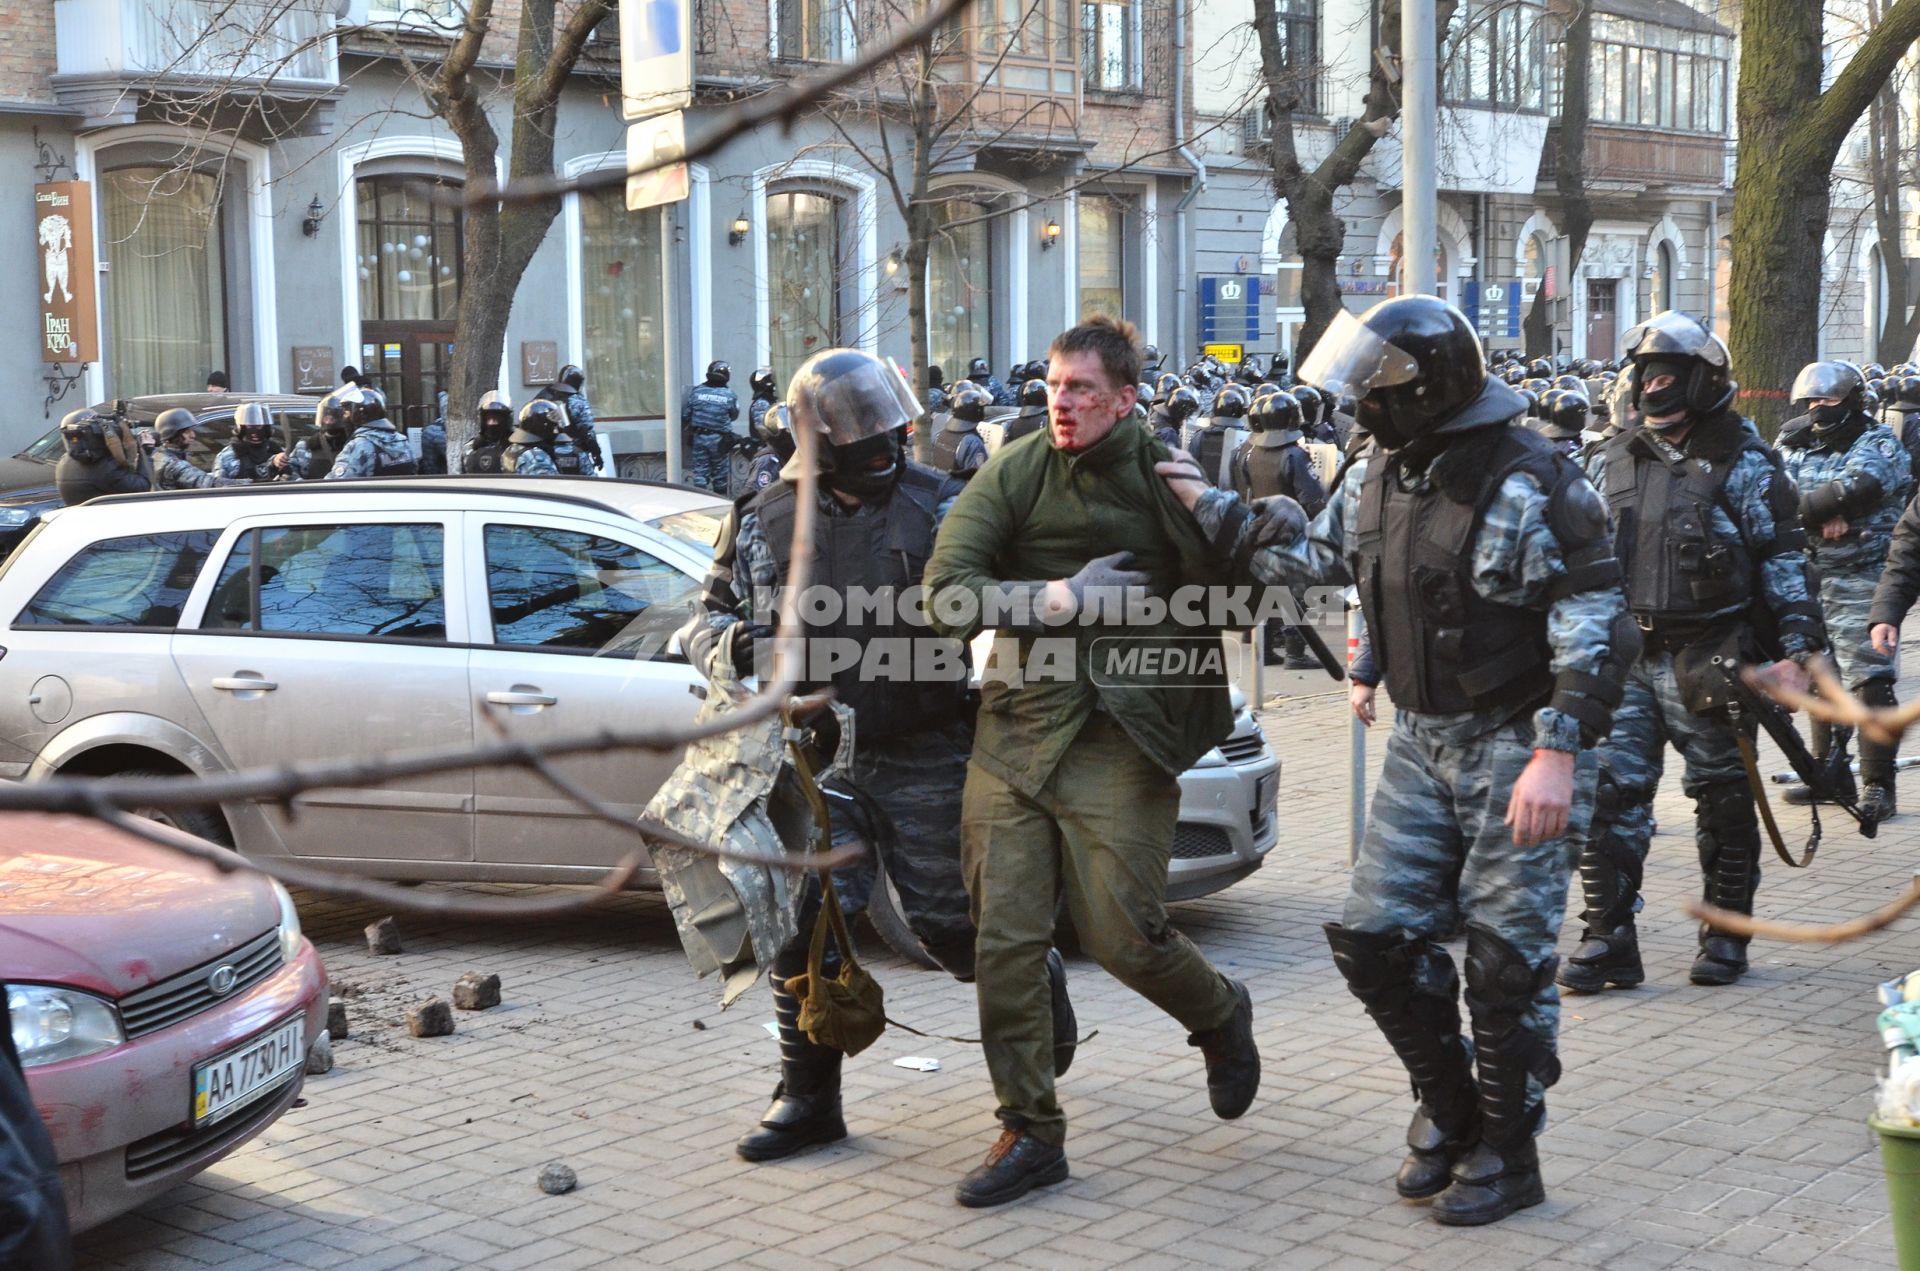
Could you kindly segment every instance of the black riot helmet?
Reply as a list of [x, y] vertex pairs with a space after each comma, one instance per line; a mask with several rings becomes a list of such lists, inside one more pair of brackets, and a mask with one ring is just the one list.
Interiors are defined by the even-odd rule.
[[942, 367], [936, 363], [927, 367], [927, 380], [929, 388], [940, 388], [944, 386], [944, 373]]
[[1156, 367], [1161, 360], [1162, 355], [1156, 344], [1146, 344], [1143, 350], [1142, 365], [1149, 368]]
[[1251, 432], [1279, 434], [1286, 440], [1299, 440], [1303, 430], [1300, 407], [1293, 395], [1283, 390], [1264, 394], [1257, 399], [1247, 418]]
[[1536, 358], [1527, 363], [1526, 371], [1529, 378], [1535, 378], [1550, 379], [1555, 373], [1555, 369], [1552, 363], [1544, 358]]
[[1279, 352], [1274, 354], [1269, 364], [1266, 377], [1269, 382], [1279, 383], [1286, 377], [1290, 364], [1289, 356], [1284, 352]]
[[[1730, 358], [1726, 345], [1694, 317], [1669, 309], [1628, 330], [1622, 345], [1633, 367], [1631, 404], [1644, 416], [1676, 414], [1682, 410], [1694, 416], [1710, 415], [1723, 409], [1733, 400], [1737, 387], [1730, 377]], [[1677, 383], [1655, 394], [1646, 393], [1645, 383], [1661, 374], [1675, 374]]]
[[1171, 417], [1177, 421], [1183, 421], [1192, 417], [1198, 412], [1200, 406], [1199, 397], [1190, 386], [1181, 385], [1172, 391], [1165, 400], [1165, 407]]
[[1522, 388], [1516, 391], [1524, 404], [1526, 416], [1534, 418], [1539, 417], [1542, 399], [1540, 395], [1529, 389]]
[[783, 465], [793, 456], [796, 448], [796, 440], [793, 434], [789, 410], [785, 403], [776, 403], [764, 413], [761, 424], [761, 437]]
[[568, 421], [565, 412], [560, 403], [544, 398], [536, 398], [522, 406], [517, 417], [517, 426], [512, 439], [523, 444], [550, 445]]
[[1867, 387], [1867, 380], [1860, 369], [1844, 361], [1831, 360], [1810, 363], [1801, 370], [1793, 383], [1789, 396], [1790, 401], [1797, 406], [1818, 399], [1831, 399], [1850, 409], [1859, 408]]
[[1887, 377], [1887, 372], [1883, 365], [1877, 362], [1871, 362], [1859, 368], [1864, 381], [1870, 381], [1876, 379], [1882, 379]]
[[[1384, 449], [1396, 450], [1423, 436], [1442, 433], [1461, 423], [1464, 409], [1481, 397], [1488, 384], [1483, 348], [1471, 324], [1459, 310], [1433, 295], [1413, 295], [1381, 302], [1357, 317], [1347, 312], [1339, 313], [1300, 370], [1300, 378], [1335, 396], [1350, 395], [1358, 402], [1356, 419]], [[1488, 422], [1474, 415], [1470, 426]]]
[[59, 427], [66, 453], [81, 463], [94, 463], [103, 460], [109, 454], [106, 443], [107, 417], [91, 408], [82, 408], [69, 413], [62, 420]]
[[237, 444], [256, 448], [266, 445], [272, 435], [273, 428], [271, 414], [266, 405], [258, 402], [246, 402], [239, 406], [234, 415], [234, 433]]
[[1905, 375], [1894, 381], [1891, 386], [1890, 406], [1896, 411], [1905, 414], [1920, 410], [1920, 375]]
[[951, 390], [949, 398], [950, 413], [957, 419], [977, 423], [985, 419], [987, 409], [994, 404], [993, 394], [971, 380], [963, 380]]
[[887, 498], [905, 467], [905, 440], [908, 426], [924, 412], [898, 365], [859, 349], [834, 348], [816, 353], [798, 368], [791, 382], [787, 398], [793, 430], [813, 433], [825, 443], [821, 456], [823, 482], [835, 491], [866, 501]]
[[1549, 435], [1564, 440], [1576, 438], [1587, 427], [1592, 415], [1591, 403], [1585, 395], [1570, 389], [1561, 392], [1556, 398], [1550, 412], [1544, 416], [1552, 427]]
[[1020, 387], [1018, 401], [1022, 407], [1047, 407], [1049, 399], [1047, 386], [1044, 379], [1036, 378], [1028, 378]]
[[967, 378], [978, 383], [983, 383], [992, 376], [987, 360], [983, 357], [976, 357], [971, 359], [968, 365]]
[[1224, 386], [1216, 396], [1213, 405], [1213, 413], [1216, 417], [1243, 418], [1247, 415], [1252, 402], [1251, 393], [1244, 385], [1236, 382]]
[[1171, 371], [1163, 372], [1156, 377], [1155, 384], [1155, 401], [1161, 402], [1182, 385], [1179, 375]]
[[183, 408], [175, 407], [162, 412], [154, 421], [153, 430], [157, 438], [164, 443], [169, 442], [184, 433], [193, 430], [197, 425], [193, 413]]
[[1289, 390], [1295, 398], [1301, 414], [1303, 429], [1313, 430], [1325, 413], [1326, 402], [1319, 390], [1310, 384], [1302, 383]]
[[1136, 384], [1137, 403], [1144, 407], [1151, 407], [1156, 400], [1155, 386], [1143, 381]]
[[705, 374], [705, 385], [716, 387], [725, 387], [730, 381], [731, 372], [729, 363], [722, 360], [715, 360], [708, 364]]
[[777, 395], [772, 368], [762, 366], [753, 371], [748, 382], [754, 397], [772, 401]]
[[557, 382], [577, 392], [583, 391], [585, 376], [583, 369], [577, 365], [569, 363], [561, 368], [556, 377]]
[[491, 390], [481, 396], [476, 409], [482, 441], [496, 441], [504, 438], [510, 430], [514, 420], [514, 412], [509, 397], [497, 390]]

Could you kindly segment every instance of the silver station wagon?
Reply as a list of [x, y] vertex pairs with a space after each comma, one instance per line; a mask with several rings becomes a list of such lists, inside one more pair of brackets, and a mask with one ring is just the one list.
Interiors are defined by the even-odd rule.
[[[457, 478], [312, 483], [112, 497], [49, 513], [0, 567], [0, 777], [33, 780], [51, 774], [196, 773], [485, 744], [494, 738], [487, 712], [503, 716], [511, 734], [527, 741], [690, 719], [705, 686], [671, 639], [688, 618], [727, 506], [705, 491], [623, 480]], [[505, 768], [399, 779], [376, 788], [312, 791], [294, 814], [248, 802], [168, 815], [184, 828], [251, 854], [291, 855], [386, 879], [587, 882], [631, 850], [635, 839], [591, 817], [532, 773]], [[1254, 870], [1275, 842], [1279, 763], [1243, 706], [1231, 738], [1182, 777], [1182, 811], [1170, 865], [1170, 895], [1186, 899], [1223, 888]], [[558, 768], [607, 801], [637, 817], [678, 756], [626, 750], [562, 759]], [[883, 911], [875, 923], [895, 947], [912, 937]]]

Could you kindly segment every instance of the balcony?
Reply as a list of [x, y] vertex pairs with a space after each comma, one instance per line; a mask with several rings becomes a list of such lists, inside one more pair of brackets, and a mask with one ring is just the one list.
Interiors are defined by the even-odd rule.
[[331, 101], [341, 95], [332, 4], [308, 0], [55, 0], [56, 62], [52, 83], [57, 98], [83, 112], [85, 128], [132, 123], [155, 98], [210, 111], [238, 99], [257, 101], [278, 117], [275, 124], [302, 132], [325, 131], [330, 125]]
[[1020, 57], [951, 57], [940, 64], [941, 82], [936, 85], [936, 98], [943, 116], [958, 111], [955, 129], [983, 143], [988, 148], [1031, 151], [1084, 151], [1091, 147], [1079, 137], [1080, 108], [1079, 75], [1072, 63]]
[[[1586, 134], [1585, 173], [1588, 184], [1599, 189], [1626, 190], [1676, 186], [1721, 189], [1726, 178], [1727, 141], [1724, 137], [1707, 134], [1688, 134], [1590, 124]], [[1550, 129], [1539, 168], [1540, 181], [1550, 183], [1558, 176], [1558, 127]]]

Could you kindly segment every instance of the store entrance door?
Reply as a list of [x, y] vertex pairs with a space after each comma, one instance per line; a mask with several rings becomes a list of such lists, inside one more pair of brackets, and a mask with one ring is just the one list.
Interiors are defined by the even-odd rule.
[[453, 347], [452, 328], [415, 322], [366, 322], [362, 324], [362, 370], [369, 382], [386, 394], [390, 419], [410, 433], [438, 417], [438, 393], [446, 388]]

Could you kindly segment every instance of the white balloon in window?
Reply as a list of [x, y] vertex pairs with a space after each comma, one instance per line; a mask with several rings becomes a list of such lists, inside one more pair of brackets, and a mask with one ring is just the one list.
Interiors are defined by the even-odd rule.
[[398, 271], [397, 276], [397, 281], [403, 284], [412, 282], [412, 273], [408, 270], [403, 269]]

